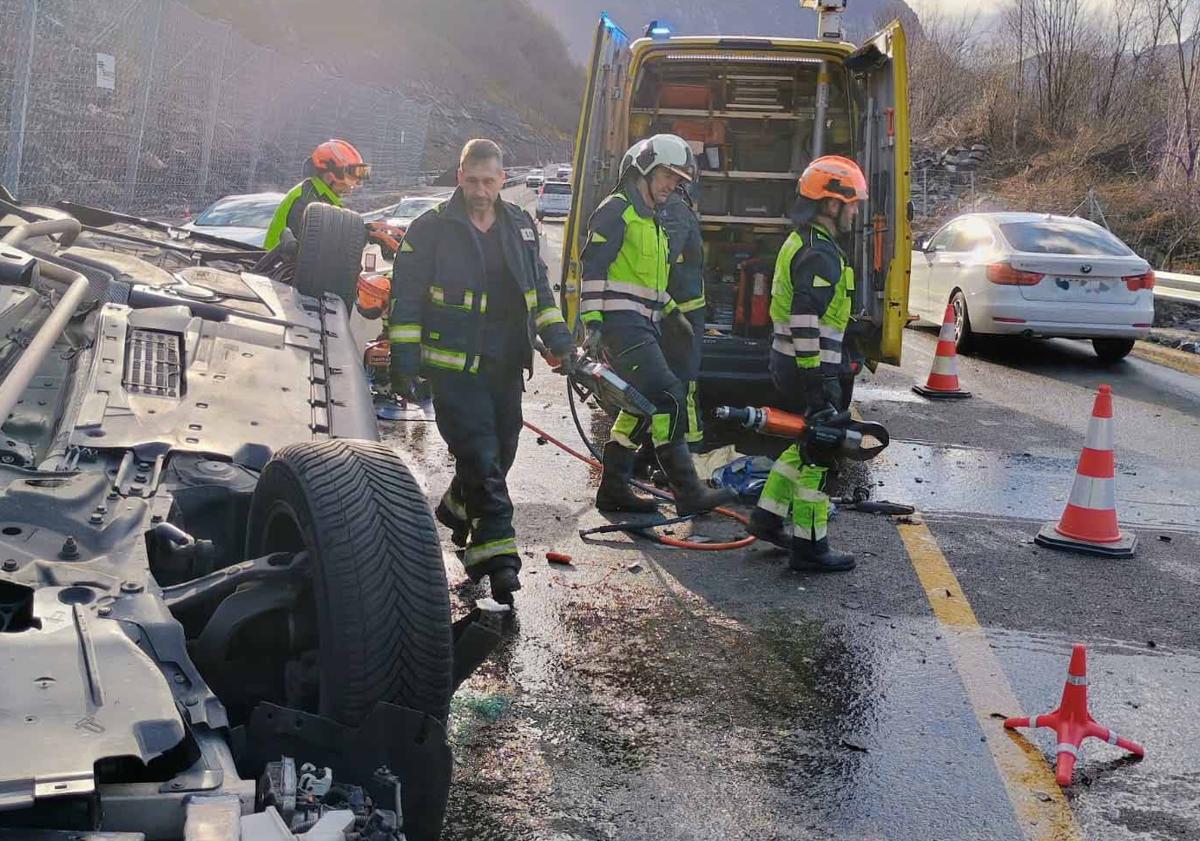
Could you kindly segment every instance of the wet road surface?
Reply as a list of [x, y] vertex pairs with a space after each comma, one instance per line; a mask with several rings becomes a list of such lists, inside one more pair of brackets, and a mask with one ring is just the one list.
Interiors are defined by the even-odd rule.
[[[736, 552], [683, 552], [619, 534], [584, 542], [576, 532], [608, 521], [592, 509], [596, 472], [526, 432], [510, 482], [525, 567], [516, 616], [502, 650], [454, 698], [451, 732], [458, 764], [445, 835], [447, 839], [954, 839], [1200, 839], [1200, 519], [1199, 515], [1200, 381], [1138, 359], [1104, 368], [1077, 342], [1027, 343], [959, 363], [973, 400], [930, 404], [909, 391], [929, 370], [934, 336], [908, 330], [904, 366], [864, 376], [855, 392], [861, 413], [890, 427], [894, 444], [878, 461], [841, 477], [843, 490], [918, 506], [912, 521], [841, 510], [830, 525], [832, 541], [859, 554], [859, 567], [849, 574], [822, 577], [789, 572], [783, 555], [758, 545]], [[1061, 553], [1032, 545], [1038, 527], [1061, 514], [1096, 387], [1102, 381], [1115, 388], [1119, 514], [1141, 541], [1136, 559], [1117, 562]], [[1098, 721], [1146, 745], [1148, 757], [1135, 764], [1099, 741], [1085, 743], [1072, 787], [1062, 794], [1051, 773], [1052, 734], [1026, 731], [1031, 741], [1005, 734], [999, 723], [1007, 715], [1044, 713], [1056, 707], [1074, 642], [1088, 644], [1092, 712]], [[435, 498], [447, 486], [453, 467], [432, 423], [384, 423], [384, 431]], [[527, 386], [526, 419], [578, 447], [559, 378], [541, 371]], [[457, 614], [485, 593], [468, 582], [443, 536]], [[711, 518], [680, 529], [719, 539], [739, 532], [730, 521]], [[552, 280], [563, 228], [546, 224]], [[547, 550], [571, 554], [571, 566], [547, 564]]]

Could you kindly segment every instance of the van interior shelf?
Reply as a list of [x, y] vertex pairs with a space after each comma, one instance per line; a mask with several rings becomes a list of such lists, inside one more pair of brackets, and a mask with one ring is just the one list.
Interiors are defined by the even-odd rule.
[[765, 217], [718, 215], [700, 215], [700, 221], [705, 224], [747, 224], [769, 226], [789, 226], [793, 223], [786, 217]]
[[701, 170], [700, 175], [702, 180], [711, 178], [741, 180], [766, 180], [795, 181], [797, 177], [791, 172], [769, 172]]
[[[740, 119], [769, 119], [791, 121], [793, 122], [800, 118], [813, 118], [816, 111], [812, 108], [801, 108], [783, 112], [779, 111], [736, 111], [683, 108], [662, 108], [642, 107], [630, 109], [632, 114], [644, 114], [663, 117], [686, 117]], [[831, 116], [836, 112], [832, 109], [826, 112]]]

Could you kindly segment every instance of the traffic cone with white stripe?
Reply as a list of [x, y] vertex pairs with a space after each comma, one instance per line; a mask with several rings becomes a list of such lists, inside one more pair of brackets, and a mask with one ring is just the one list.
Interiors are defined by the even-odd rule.
[[1068, 675], [1058, 708], [1048, 714], [1030, 717], [1010, 717], [1003, 722], [1006, 729], [1024, 727], [1053, 729], [1057, 735], [1056, 756], [1056, 781], [1063, 786], [1071, 785], [1074, 768], [1082, 742], [1089, 737], [1104, 740], [1141, 758], [1146, 754], [1142, 746], [1096, 723], [1088, 710], [1085, 646], [1076, 644], [1073, 648]]
[[1113, 408], [1111, 386], [1101, 385], [1096, 397], [1085, 443], [1080, 455], [1074, 483], [1064, 512], [1059, 522], [1046, 524], [1034, 539], [1036, 543], [1043, 546], [1105, 557], [1127, 558], [1134, 556], [1137, 540], [1136, 534], [1120, 532], [1115, 503], [1115, 456], [1113, 450]]
[[913, 391], [928, 398], [970, 398], [971, 393], [960, 388], [957, 369], [957, 356], [955, 340], [956, 321], [953, 306], [948, 304], [944, 316], [943, 324], [940, 331], [930, 374], [925, 385], [913, 385]]

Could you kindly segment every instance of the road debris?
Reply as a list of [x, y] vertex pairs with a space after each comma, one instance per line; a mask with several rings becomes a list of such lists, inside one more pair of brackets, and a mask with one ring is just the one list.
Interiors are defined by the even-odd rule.
[[546, 552], [546, 559], [549, 563], [553, 564], [570, 566], [573, 565], [573, 561], [572, 556], [563, 553], [555, 552]]

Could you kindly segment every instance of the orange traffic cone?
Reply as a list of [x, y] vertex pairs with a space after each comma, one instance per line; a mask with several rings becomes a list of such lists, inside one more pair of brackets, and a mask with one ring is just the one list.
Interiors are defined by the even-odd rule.
[[960, 388], [957, 370], [957, 359], [955, 341], [955, 315], [952, 305], [947, 304], [943, 324], [941, 328], [930, 374], [924, 386], [917, 385], [913, 386], [913, 391], [928, 398], [971, 398], [971, 393]]
[[1120, 532], [1115, 507], [1115, 458], [1113, 450], [1113, 410], [1111, 386], [1101, 385], [1097, 394], [1085, 444], [1079, 459], [1075, 480], [1064, 512], [1059, 522], [1046, 524], [1034, 539], [1037, 544], [1048, 547], [1107, 557], [1127, 558], [1134, 556], [1138, 536]]
[[1083, 645], [1074, 645], [1068, 675], [1058, 708], [1051, 713], [1030, 717], [1010, 717], [1003, 722], [1006, 729], [1021, 727], [1042, 727], [1055, 730], [1058, 739], [1057, 748], [1056, 780], [1062, 786], [1070, 785], [1080, 746], [1087, 737], [1101, 739], [1132, 753], [1140, 758], [1145, 755], [1144, 747], [1097, 724], [1091, 716], [1087, 699], [1086, 650]]

